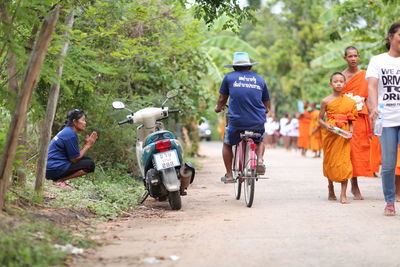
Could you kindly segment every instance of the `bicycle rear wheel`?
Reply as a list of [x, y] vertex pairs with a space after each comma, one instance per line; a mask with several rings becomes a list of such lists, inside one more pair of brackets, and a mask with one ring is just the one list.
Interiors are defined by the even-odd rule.
[[247, 207], [251, 207], [253, 203], [254, 198], [255, 186], [255, 179], [253, 178], [244, 178], [244, 183], [243, 181], [244, 188], [244, 192], [245, 202]]
[[255, 184], [255, 179], [253, 178], [246, 178], [249, 177], [256, 177], [256, 170], [251, 167], [251, 158], [254, 152], [255, 151], [251, 151], [249, 142], [246, 144], [245, 163], [246, 161], [245, 168], [245, 177], [243, 177], [244, 182], [243, 182], [245, 202], [247, 207], [251, 207], [253, 203], [254, 198]]

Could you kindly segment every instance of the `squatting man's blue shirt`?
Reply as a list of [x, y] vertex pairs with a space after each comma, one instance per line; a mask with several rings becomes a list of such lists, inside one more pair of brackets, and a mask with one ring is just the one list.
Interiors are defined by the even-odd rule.
[[79, 146], [77, 133], [69, 126], [67, 126], [61, 131], [51, 140], [48, 151], [47, 171], [46, 176], [48, 178], [56, 178], [63, 174], [70, 167], [71, 163], [70, 159], [75, 158], [80, 156]]

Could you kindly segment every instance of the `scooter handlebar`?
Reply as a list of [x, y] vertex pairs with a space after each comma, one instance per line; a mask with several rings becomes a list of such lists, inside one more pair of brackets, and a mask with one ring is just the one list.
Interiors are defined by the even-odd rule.
[[118, 122], [118, 125], [121, 125], [127, 123], [133, 123], [133, 117], [132, 115], [128, 115], [127, 117], [128, 118], [122, 121]]
[[121, 124], [129, 123], [130, 119], [128, 119], [118, 122], [118, 125], [123, 125]]
[[183, 112], [179, 109], [170, 109], [169, 108], [168, 113], [180, 113]]

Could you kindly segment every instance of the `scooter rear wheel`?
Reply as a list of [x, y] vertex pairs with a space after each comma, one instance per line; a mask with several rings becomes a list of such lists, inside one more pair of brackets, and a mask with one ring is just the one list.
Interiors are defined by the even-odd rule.
[[182, 205], [181, 202], [181, 200], [180, 191], [177, 191], [173, 192], [169, 192], [168, 197], [169, 203], [172, 210], [180, 210]]

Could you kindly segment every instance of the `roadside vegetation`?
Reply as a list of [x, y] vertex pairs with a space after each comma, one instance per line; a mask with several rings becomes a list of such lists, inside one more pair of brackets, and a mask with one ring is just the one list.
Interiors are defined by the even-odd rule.
[[[97, 222], [126, 214], [135, 208], [143, 192], [136, 164], [134, 127], [117, 127], [116, 122], [124, 119], [126, 113], [112, 110], [111, 103], [115, 100], [121, 100], [132, 110], [160, 104], [169, 90], [179, 89], [179, 96], [168, 102], [169, 107], [182, 109], [184, 115], [173, 115], [164, 124], [178, 135], [185, 147], [185, 156], [196, 157], [199, 143], [198, 127], [201, 117], [208, 119], [213, 127], [213, 139], [218, 139], [217, 127], [223, 125], [223, 118], [213, 112], [220, 82], [229, 69], [222, 66], [231, 63], [233, 51], [247, 51], [254, 60], [260, 62], [254, 69], [267, 80], [274, 112], [296, 112], [296, 101], [306, 99], [319, 102], [328, 89], [325, 83], [330, 72], [344, 70], [343, 50], [348, 44], [359, 47], [364, 68], [372, 55], [384, 51], [384, 34], [388, 26], [396, 20], [400, 10], [396, 1], [385, 0], [363, 1], [315, 0], [309, 1], [269, 0], [261, 7], [261, 1], [249, 0], [250, 7], [242, 9], [238, 6], [239, 1], [123, 0], [70, 0], [66, 1], [42, 0], [2, 0], [0, 4], [0, 150], [3, 162], [11, 162], [10, 172], [4, 172], [5, 168], [0, 168], [0, 266], [39, 266], [67, 264], [71, 253], [61, 251], [66, 245], [86, 249], [97, 245], [87, 238]], [[87, 132], [97, 131], [100, 137], [89, 153], [96, 163], [95, 173], [71, 182], [75, 190], [68, 191], [53, 187], [37, 172], [39, 159], [46, 155], [41, 152], [47, 142], [39, 141], [50, 127], [52, 137], [63, 124], [68, 111], [76, 108], [83, 109], [88, 116]], [[32, 60], [42, 27], [51, 27], [43, 21], [49, 17], [56, 21], [47, 47], [38, 47], [47, 53], [31, 88], [25, 78], [35, 73], [27, 64]], [[23, 105], [18, 100], [30, 93], [32, 97]], [[57, 103], [55, 113], [47, 110], [51, 103]], [[23, 117], [21, 123], [14, 127], [13, 122]], [[15, 146], [9, 146], [11, 139], [15, 141]], [[50, 119], [52, 126], [44, 127]], [[60, 52], [66, 47], [65, 56]]]
[[[173, 115], [165, 124], [167, 128], [175, 131], [185, 147], [185, 157], [196, 156], [199, 140], [197, 128], [199, 118], [206, 115], [215, 93], [207, 84], [208, 74], [202, 43], [211, 32], [209, 28], [217, 18], [223, 15], [222, 27], [229, 28], [250, 16], [247, 8], [240, 11], [236, 2], [192, 1], [189, 6], [185, 1], [145, 0], [141, 1], [109, 0], [32, 1], [28, 0], [17, 1], [5, 0], [0, 3], [0, 149], [2, 156], [0, 171], [0, 266], [43, 266], [68, 264], [72, 261], [80, 260], [82, 249], [94, 247], [98, 244], [89, 238], [97, 223], [121, 216], [129, 215], [137, 205], [143, 193], [135, 158], [135, 127], [119, 127], [115, 124], [128, 114], [112, 110], [111, 102], [115, 100], [121, 100], [133, 111], [146, 107], [161, 104], [169, 90], [179, 89], [179, 97], [168, 102], [169, 107], [182, 109], [184, 116]], [[51, 182], [45, 180], [38, 170], [49, 140], [64, 123], [67, 112], [75, 108], [84, 110], [88, 117], [87, 132], [97, 131], [100, 137], [89, 154], [96, 162], [96, 173], [71, 181], [73, 190], [51, 187]], [[46, 137], [46, 132], [51, 129], [50, 136]]]

